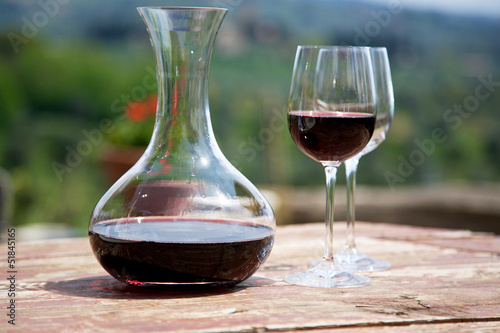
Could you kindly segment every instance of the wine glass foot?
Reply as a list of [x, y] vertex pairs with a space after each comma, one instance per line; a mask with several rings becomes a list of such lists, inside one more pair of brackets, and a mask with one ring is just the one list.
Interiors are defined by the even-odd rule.
[[391, 264], [388, 262], [374, 259], [357, 251], [358, 250], [351, 251], [348, 249], [344, 249], [343, 251], [335, 255], [335, 260], [341, 269], [351, 272], [371, 272], [387, 270], [391, 268]]
[[296, 285], [312, 287], [329, 288], [348, 288], [365, 286], [370, 284], [371, 280], [367, 277], [356, 275], [339, 269], [338, 265], [331, 260], [323, 260], [311, 269], [301, 272], [287, 275], [284, 279], [285, 282]]

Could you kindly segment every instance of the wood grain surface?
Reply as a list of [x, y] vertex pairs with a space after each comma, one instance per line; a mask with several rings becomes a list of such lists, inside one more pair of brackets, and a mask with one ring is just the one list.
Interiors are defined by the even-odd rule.
[[[128, 286], [111, 278], [99, 265], [91, 252], [87, 238], [76, 238], [16, 243], [16, 325], [8, 324], [9, 281], [4, 278], [0, 281], [3, 314], [0, 326], [1, 332], [170, 332], [289, 332], [298, 330], [320, 332], [500, 332], [500, 237], [486, 233], [474, 233], [464, 230], [447, 230], [388, 224], [359, 222], [357, 226], [357, 243], [360, 250], [379, 259], [390, 261], [393, 266], [389, 271], [369, 273], [372, 282], [368, 287], [347, 289], [325, 289], [294, 286], [282, 281], [286, 274], [306, 269], [309, 262], [322, 257], [324, 225], [317, 223], [278, 227], [273, 251], [267, 261], [250, 279], [231, 289], [215, 291], [199, 290], [160, 290]], [[345, 224], [335, 223], [335, 240], [337, 249], [342, 248]], [[7, 259], [0, 262], [2, 274], [8, 276]], [[3, 251], [6, 259], [7, 244], [2, 243]]]

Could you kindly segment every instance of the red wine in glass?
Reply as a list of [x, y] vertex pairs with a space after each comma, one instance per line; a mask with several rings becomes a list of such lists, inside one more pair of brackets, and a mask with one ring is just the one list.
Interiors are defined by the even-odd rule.
[[[268, 227], [239, 221], [223, 220], [197, 220], [186, 218], [150, 217], [146, 218], [137, 217], [106, 221], [95, 224], [89, 232], [91, 247], [98, 260], [108, 273], [119, 280], [134, 285], [173, 285], [194, 284], [216, 286], [229, 286], [237, 284], [251, 276], [267, 258], [272, 248], [274, 237], [274, 230]], [[123, 238], [119, 234], [125, 234], [131, 237]]]
[[373, 113], [355, 112], [325, 111], [289, 111], [288, 116], [289, 129], [292, 139], [301, 151], [311, 158], [319, 162], [330, 161], [343, 162], [362, 151], [370, 140], [373, 133], [376, 119]]

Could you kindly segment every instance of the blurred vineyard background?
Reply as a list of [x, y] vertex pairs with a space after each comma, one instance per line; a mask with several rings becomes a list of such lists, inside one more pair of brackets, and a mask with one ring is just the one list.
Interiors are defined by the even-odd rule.
[[[421, 198], [429, 187], [471, 188], [484, 190], [482, 198], [497, 201], [500, 193], [500, 136], [497, 126], [500, 120], [500, 2], [496, 11], [484, 14], [447, 12], [409, 6], [407, 1], [355, 1], [297, 0], [139, 1], [3, 0], [0, 4], [0, 163], [3, 182], [11, 190], [2, 213], [9, 223], [19, 227], [44, 222], [76, 230], [76, 235], [85, 235], [90, 211], [109, 185], [101, 166], [100, 157], [106, 147], [120, 140], [116, 130], [143, 131], [138, 137], [149, 137], [153, 125], [126, 123], [123, 117], [127, 103], [148, 98], [155, 90], [151, 83], [154, 60], [145, 27], [134, 7], [146, 5], [194, 5], [227, 7], [229, 11], [217, 37], [210, 74], [210, 103], [214, 132], [223, 152], [252, 182], [265, 189], [299, 189], [323, 188], [324, 178], [320, 165], [301, 154], [291, 141], [286, 125], [285, 112], [296, 46], [300, 44], [338, 44], [384, 46], [389, 50], [396, 101], [395, 118], [387, 139], [376, 151], [361, 160], [357, 183], [369, 186], [375, 199], [378, 191]], [[124, 132], [121, 144], [141, 144], [141, 140], [131, 141], [132, 134]], [[339, 185], [343, 183], [343, 167], [339, 173]], [[440, 196], [454, 195], [445, 191]]]

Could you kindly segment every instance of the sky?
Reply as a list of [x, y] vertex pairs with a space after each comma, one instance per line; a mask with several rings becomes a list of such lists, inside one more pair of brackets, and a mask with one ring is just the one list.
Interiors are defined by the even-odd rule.
[[467, 0], [363, 0], [367, 2], [377, 2], [389, 6], [389, 4], [400, 4], [404, 8], [411, 8], [428, 10], [431, 9], [457, 14], [476, 14], [500, 17], [500, 0], [473, 0], [475, 1]]

